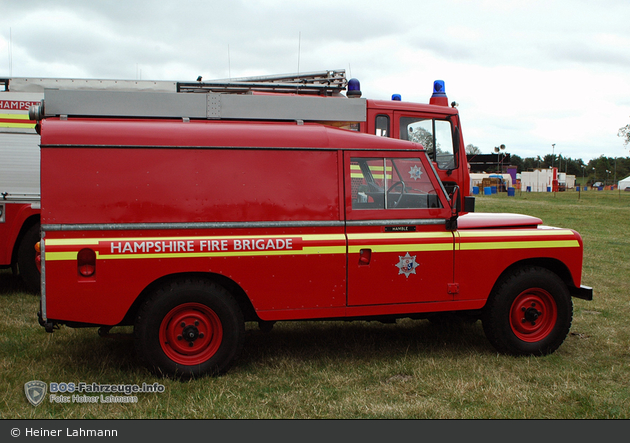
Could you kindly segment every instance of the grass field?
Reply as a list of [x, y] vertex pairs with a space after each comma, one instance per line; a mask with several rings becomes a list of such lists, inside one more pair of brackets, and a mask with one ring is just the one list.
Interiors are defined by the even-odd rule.
[[[99, 338], [95, 329], [63, 328], [49, 335], [37, 324], [38, 297], [28, 294], [8, 270], [0, 271], [0, 418], [41, 418], [429, 418], [566, 419], [599, 418], [630, 418], [630, 235], [630, 193], [588, 191], [552, 194], [518, 193], [512, 198], [502, 194], [477, 197], [477, 212], [517, 212], [541, 217], [547, 225], [573, 228], [582, 234], [585, 245], [583, 284], [594, 287], [594, 301], [574, 300], [574, 319], [570, 334], [560, 349], [550, 356], [518, 358], [498, 355], [486, 340], [480, 322], [471, 325], [444, 327], [425, 321], [398, 320], [397, 324], [329, 322], [278, 323], [271, 333], [263, 333], [254, 325], [248, 325], [244, 352], [234, 368], [225, 376], [182, 382], [155, 377], [137, 363], [129, 338]], [[137, 384], [162, 383], [165, 392], [139, 394], [136, 404], [59, 404], [46, 401], [34, 408], [25, 398], [24, 384], [32, 379], [53, 382]]]

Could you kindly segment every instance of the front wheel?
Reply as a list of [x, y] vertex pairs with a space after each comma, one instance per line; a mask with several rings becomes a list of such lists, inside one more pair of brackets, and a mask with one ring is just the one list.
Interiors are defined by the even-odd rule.
[[566, 284], [554, 273], [544, 268], [528, 267], [516, 271], [504, 279], [493, 291], [484, 310], [483, 321], [484, 332], [491, 343], [500, 352], [513, 355], [546, 355], [555, 351], [564, 341], [569, 331], [572, 320], [572, 301]]
[[218, 285], [203, 280], [192, 279], [174, 282], [156, 291], [141, 307], [136, 320], [134, 333], [136, 349], [147, 365], [156, 373], [178, 376], [188, 378], [206, 374], [217, 375], [227, 371], [239, 354], [243, 346], [244, 334], [244, 323], [243, 316], [238, 304], [228, 291]]

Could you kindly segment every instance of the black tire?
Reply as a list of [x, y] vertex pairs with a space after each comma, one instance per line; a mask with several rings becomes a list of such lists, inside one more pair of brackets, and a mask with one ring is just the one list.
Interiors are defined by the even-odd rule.
[[18, 247], [18, 256], [17, 258], [19, 274], [21, 278], [24, 282], [29, 292], [40, 293], [41, 289], [41, 274], [37, 267], [35, 245], [40, 239], [40, 225], [37, 223], [27, 230], [25, 234], [22, 238]]
[[546, 355], [554, 352], [564, 341], [571, 326], [573, 309], [571, 297], [566, 284], [554, 273], [545, 268], [535, 267], [526, 267], [515, 271], [502, 280], [493, 291], [484, 310], [483, 317], [483, 326], [485, 334], [490, 342], [499, 352], [512, 355]]
[[150, 370], [159, 375], [170, 375], [184, 378], [222, 374], [230, 368], [241, 352], [244, 340], [244, 319], [239, 305], [229, 292], [223, 287], [201, 279], [189, 279], [173, 282], [159, 289], [142, 304], [137, 316], [134, 329], [135, 348]]

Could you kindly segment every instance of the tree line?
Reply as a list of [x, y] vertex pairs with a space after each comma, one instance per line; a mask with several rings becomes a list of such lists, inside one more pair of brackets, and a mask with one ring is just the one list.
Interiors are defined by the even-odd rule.
[[542, 156], [522, 158], [517, 155], [511, 154], [510, 165], [517, 166], [517, 172], [526, 171], [541, 168], [557, 167], [558, 171], [573, 175], [582, 183], [582, 177], [584, 177], [584, 182], [589, 183], [600, 182], [608, 184], [613, 184], [622, 179], [630, 175], [630, 157], [617, 157], [615, 158], [603, 156], [589, 160], [587, 164], [581, 159], [575, 159], [558, 155], [547, 154], [543, 158]]
[[[535, 169], [555, 167], [561, 172], [575, 176], [579, 183], [591, 183], [600, 182], [608, 184], [613, 184], [626, 177], [630, 176], [630, 157], [616, 157], [616, 158], [601, 156], [586, 163], [581, 159], [575, 159], [558, 155], [548, 154], [544, 156], [530, 157], [523, 158], [514, 154], [510, 154], [510, 166], [517, 166], [517, 172], [529, 171]], [[470, 144], [466, 146], [466, 154], [481, 154], [481, 150], [476, 146]], [[626, 145], [630, 140], [630, 126], [629, 124], [624, 134]]]

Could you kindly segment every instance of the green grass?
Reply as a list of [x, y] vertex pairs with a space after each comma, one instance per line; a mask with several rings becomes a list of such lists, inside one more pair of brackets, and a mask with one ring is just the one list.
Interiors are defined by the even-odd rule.
[[[278, 323], [270, 334], [261, 332], [253, 324], [248, 326], [244, 352], [234, 368], [224, 376], [182, 382], [155, 377], [136, 361], [131, 340], [124, 338], [99, 338], [95, 329], [63, 328], [49, 335], [37, 323], [38, 297], [28, 294], [8, 270], [0, 271], [0, 418], [246, 418], [486, 418], [509, 419], [534, 418], [630, 418], [630, 235], [630, 193], [585, 191], [553, 194], [518, 193], [512, 198], [504, 194], [477, 197], [477, 212], [517, 212], [541, 217], [547, 225], [573, 228], [582, 234], [585, 244], [583, 283], [595, 289], [594, 301], [574, 300], [574, 322], [566, 342], [551, 356], [521, 358], [498, 355], [486, 340], [480, 322], [465, 326], [438, 327], [426, 321], [399, 320], [396, 325], [371, 322], [322, 322]], [[31, 380], [58, 382], [164, 384], [164, 394], [138, 394], [138, 404], [52, 404], [47, 401], [34, 408], [24, 397], [24, 383]]]

